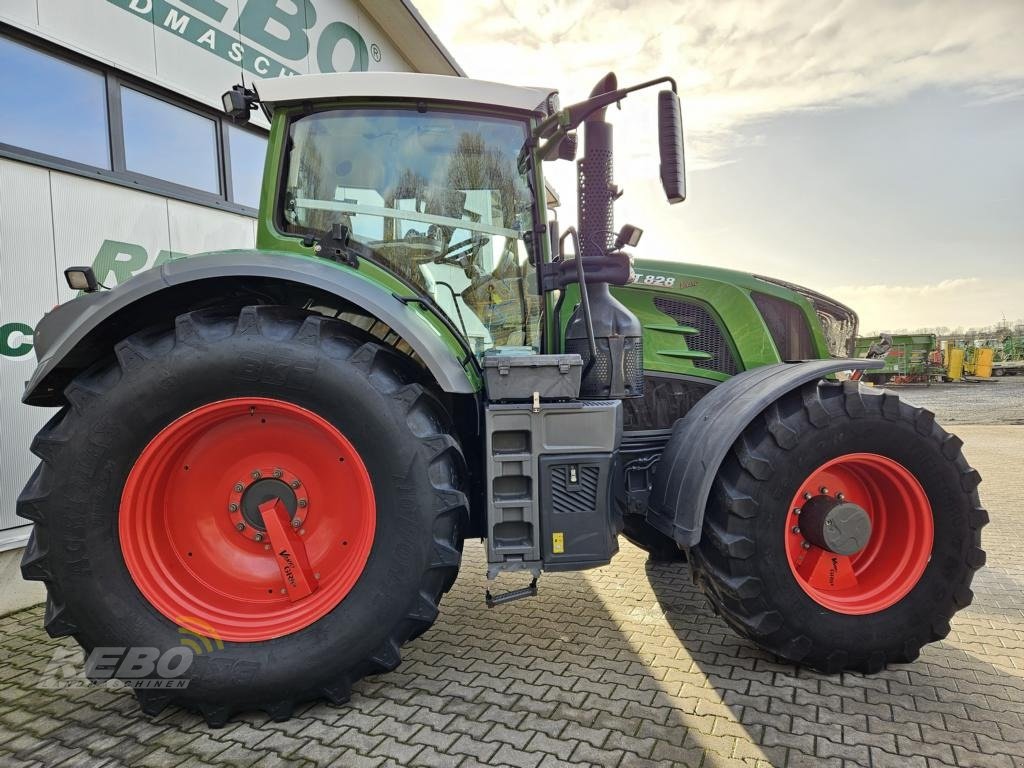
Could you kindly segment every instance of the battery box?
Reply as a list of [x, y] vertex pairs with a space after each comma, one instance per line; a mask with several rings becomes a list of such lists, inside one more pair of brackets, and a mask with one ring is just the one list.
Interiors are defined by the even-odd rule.
[[606, 564], [617, 550], [617, 530], [614, 522], [611, 489], [612, 466], [623, 432], [620, 400], [525, 403], [491, 403], [486, 408], [488, 572], [489, 579], [504, 571], [576, 570]]

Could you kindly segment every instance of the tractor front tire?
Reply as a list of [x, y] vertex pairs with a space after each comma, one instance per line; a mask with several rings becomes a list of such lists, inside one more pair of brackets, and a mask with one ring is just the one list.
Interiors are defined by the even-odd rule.
[[976, 492], [981, 476], [966, 463], [959, 439], [941, 429], [930, 412], [904, 403], [893, 393], [860, 386], [855, 382], [810, 384], [781, 398], [745, 429], [718, 472], [706, 510], [700, 543], [689, 551], [695, 580], [721, 617], [740, 634], [780, 657], [830, 674], [850, 670], [875, 673], [889, 663], [914, 661], [923, 645], [946, 637], [954, 613], [970, 604], [972, 574], [985, 563], [980, 530], [989, 520]]
[[[464, 459], [445, 408], [411, 361], [341, 321], [289, 307], [251, 306], [238, 310], [202, 310], [179, 316], [173, 328], [157, 328], [131, 335], [65, 390], [67, 404], [38, 434], [31, 449], [42, 461], [18, 500], [18, 513], [35, 524], [22, 564], [23, 576], [47, 584], [45, 627], [52, 637], [72, 635], [87, 653], [116, 659], [119, 652], [171, 655], [178, 661], [145, 673], [142, 683], [132, 675], [147, 665], [86, 667], [91, 678], [125, 678], [148, 715], [174, 704], [199, 711], [211, 726], [223, 725], [236, 711], [262, 709], [276, 720], [289, 718], [296, 703], [321, 698], [344, 703], [355, 680], [397, 667], [400, 646], [432, 626], [440, 598], [457, 575], [467, 508]], [[174, 665], [173, 688], [159, 677]]]

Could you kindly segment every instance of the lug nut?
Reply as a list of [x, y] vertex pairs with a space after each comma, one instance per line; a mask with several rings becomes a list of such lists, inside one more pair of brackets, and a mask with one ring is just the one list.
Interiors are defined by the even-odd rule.
[[845, 497], [843, 493], [839, 492], [836, 496], [837, 500], [841, 502], [844, 501]]
[[299, 499], [298, 498], [297, 503], [300, 508], [304, 508], [306, 507], [308, 503], [306, 499]]
[[807, 492], [806, 491], [803, 495], [804, 500], [809, 500], [813, 498], [811, 493]]
[[805, 549], [809, 549], [811, 545], [809, 542], [805, 541], [802, 544], [802, 548]]
[[236, 530], [240, 531], [244, 531], [246, 527], [244, 523], [240, 522], [236, 524]]
[[230, 512], [234, 512], [238, 511], [238, 504], [234, 503], [230, 503], [232, 504], [229, 504], [229, 510]]
[[250, 473], [252, 474], [251, 475], [252, 479], [257, 480], [261, 478], [262, 476], [260, 471], [259, 470], [255, 470]]
[[270, 550], [270, 544], [264, 544], [264, 550]]
[[257, 532], [253, 537], [256, 542], [260, 542], [264, 539], [262, 534]]
[[273, 474], [274, 478], [281, 478], [283, 474], [282, 470], [278, 468], [275, 468]]
[[798, 516], [802, 513], [802, 509], [800, 508], [794, 508], [793, 510], [793, 514], [797, 516]]
[[302, 525], [302, 521], [298, 518], [294, 518], [291, 522], [292, 527], [297, 529]]
[[319, 580], [321, 577], [321, 576], [320, 572], [315, 572], [314, 574], [314, 578]]
[[822, 495], [827, 495], [829, 492], [828, 488], [824, 486], [821, 486], [819, 490]]
[[799, 534], [800, 530], [799, 526], [793, 526], [790, 531], [794, 534]]
[[290, 484], [293, 489], [297, 489], [299, 488], [301, 484], [299, 480], [295, 479]]
[[234, 486], [234, 491], [239, 493], [243, 491], [245, 486], [241, 483], [236, 483]]

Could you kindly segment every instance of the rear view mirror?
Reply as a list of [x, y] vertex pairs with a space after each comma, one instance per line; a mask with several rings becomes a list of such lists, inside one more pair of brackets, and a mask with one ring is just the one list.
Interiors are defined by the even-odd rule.
[[681, 110], [678, 95], [672, 90], [659, 91], [658, 106], [659, 144], [660, 154], [660, 175], [664, 191], [669, 202], [674, 204], [683, 201], [686, 195], [685, 173]]

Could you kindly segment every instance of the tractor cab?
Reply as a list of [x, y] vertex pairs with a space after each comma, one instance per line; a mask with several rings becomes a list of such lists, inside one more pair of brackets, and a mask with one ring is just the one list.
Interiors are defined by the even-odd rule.
[[[541, 306], [533, 234], [536, 225], [543, 222], [543, 200], [537, 200], [533, 164], [521, 162], [539, 118], [547, 115], [557, 99], [551, 89], [519, 88], [452, 77], [363, 73], [313, 76], [299, 94], [289, 84], [271, 81], [261, 85], [260, 102], [270, 111], [286, 110], [286, 135], [274, 216], [281, 234], [317, 240], [334, 229], [346, 240], [346, 250], [381, 266], [439, 307], [477, 355], [496, 347], [525, 347], [540, 351]], [[300, 105], [309, 99], [318, 103], [315, 110]]]

